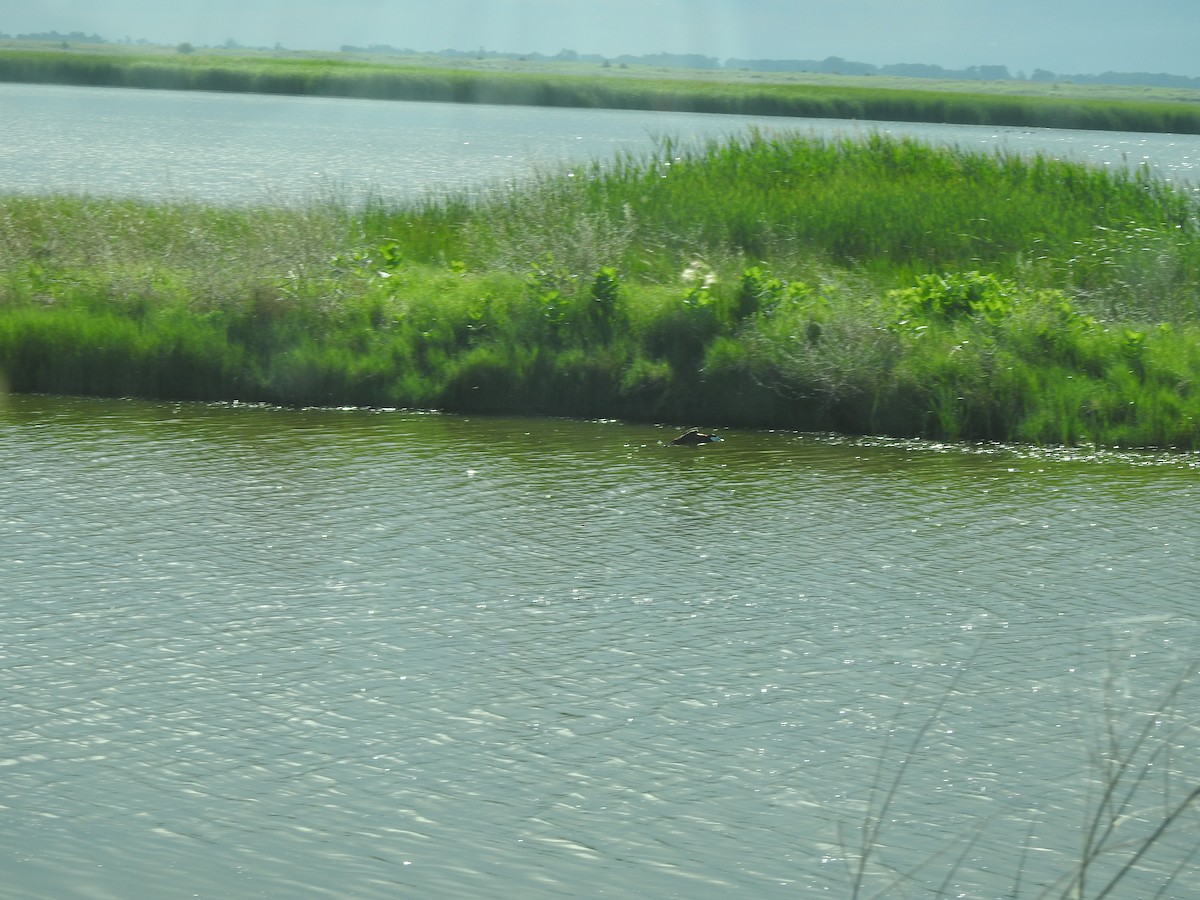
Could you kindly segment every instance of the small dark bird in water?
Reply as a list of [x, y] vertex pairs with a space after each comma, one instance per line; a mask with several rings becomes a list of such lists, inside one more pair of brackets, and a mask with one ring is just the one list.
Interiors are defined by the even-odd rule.
[[721, 441], [722, 439], [715, 435], [701, 432], [697, 429], [693, 428], [671, 441], [671, 445], [678, 446], [697, 446], [701, 444]]

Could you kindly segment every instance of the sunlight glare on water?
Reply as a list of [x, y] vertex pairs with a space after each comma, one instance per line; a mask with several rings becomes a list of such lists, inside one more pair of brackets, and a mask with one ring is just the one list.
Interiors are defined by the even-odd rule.
[[[306, 410], [14, 397], [0, 415], [0, 444], [9, 474], [0, 493], [0, 687], [6, 734], [0, 765], [0, 870], [8, 896], [470, 896], [788, 896], [819, 889], [847, 896], [867, 827], [892, 795], [861, 879], [869, 895], [887, 890], [920, 859], [912, 894], [945, 884], [975, 896], [1030, 895], [1073, 869], [1109, 735], [1129, 744], [1154, 711], [1160, 739], [1194, 747], [1195, 685], [1185, 679], [1196, 642], [1196, 459], [1147, 454], [1103, 457], [743, 432], [705, 449], [667, 448], [671, 429], [603, 422], [478, 419], [392, 411]], [[1195, 755], [1163, 751], [1137, 808], [1154, 811], [1196, 779]], [[1129, 877], [1133, 896], [1155, 891], [1189, 849], [1193, 815]], [[1097, 865], [1109, 872], [1127, 858], [1114, 851]], [[1194, 861], [1177, 878], [1195, 882]]]
[[20, 194], [56, 192], [235, 205], [413, 200], [456, 192], [471, 192], [563, 166], [610, 161], [625, 152], [640, 157], [652, 154], [664, 136], [683, 147], [749, 133], [750, 128], [822, 138], [883, 134], [991, 152], [1042, 153], [1106, 166], [1135, 167], [1145, 164], [1158, 175], [1193, 186], [1200, 159], [1200, 136], [895, 122], [361, 100], [0, 83], [0, 105], [6, 116], [0, 135], [0, 156], [6, 164], [1, 190]]

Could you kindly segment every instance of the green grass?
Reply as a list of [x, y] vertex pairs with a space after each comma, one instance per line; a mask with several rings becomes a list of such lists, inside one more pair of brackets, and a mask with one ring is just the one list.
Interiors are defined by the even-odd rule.
[[301, 209], [228, 209], [69, 197], [0, 199], [0, 366], [13, 390], [326, 404], [438, 407], [452, 410], [632, 418], [954, 439], [1200, 448], [1200, 295], [1200, 246], [1193, 199], [1148, 176], [1053, 160], [933, 148], [907, 139], [809, 140], [761, 135], [686, 151], [664, 140], [653, 155], [585, 166], [466, 196], [400, 206], [323, 202]]
[[0, 81], [422, 101], [507, 104], [904, 121], [1184, 133], [1200, 133], [1200, 108], [1165, 91], [1135, 95], [1100, 90], [1034, 91], [1023, 82], [1010, 92], [961, 84], [949, 91], [942, 85], [891, 79], [751, 79], [732, 73], [692, 77], [646, 69], [632, 74], [582, 68], [456, 66], [436, 65], [427, 59], [385, 62], [337, 55], [205, 53], [192, 55], [105, 50], [61, 50], [0, 48]]

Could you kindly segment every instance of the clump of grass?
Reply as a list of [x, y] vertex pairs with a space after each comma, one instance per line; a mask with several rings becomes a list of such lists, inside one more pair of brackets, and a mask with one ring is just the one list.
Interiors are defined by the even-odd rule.
[[[190, 396], [237, 390], [243, 399], [657, 418], [942, 438], [1194, 448], [1200, 445], [1200, 347], [1195, 320], [1200, 249], [1193, 200], [1142, 173], [1102, 170], [1057, 160], [973, 153], [884, 138], [813, 140], [761, 133], [687, 150], [666, 139], [647, 158], [624, 157], [465, 195], [395, 207], [328, 201], [297, 209], [235, 209], [65, 197], [0, 200], [0, 362], [13, 389]], [[41, 320], [50, 339], [35, 338]]]

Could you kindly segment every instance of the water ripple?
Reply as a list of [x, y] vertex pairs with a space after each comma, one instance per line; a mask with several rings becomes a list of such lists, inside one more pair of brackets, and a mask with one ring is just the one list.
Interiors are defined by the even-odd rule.
[[[1025, 885], [1046, 884], [1070, 869], [1099, 776], [1089, 762], [1110, 738], [1134, 734], [1189, 665], [1194, 644], [1197, 516], [1191, 470], [1110, 460], [1040, 459], [1028, 467], [1015, 452], [970, 454], [752, 433], [697, 452], [663, 447], [663, 431], [615, 423], [533, 422], [342, 411], [297, 411], [16, 398], [0, 416], [0, 448], [13, 474], [1, 489], [0, 699], [5, 709], [0, 815], [26, 825], [0, 836], [0, 861], [12, 896], [255, 895], [392, 897], [399, 893], [555, 896], [845, 893], [859, 839], [901, 764], [909, 761], [866, 879], [884, 890], [907, 859], [932, 857], [915, 878], [975, 895], [1008, 893], [1027, 842]], [[1161, 713], [1165, 737], [1183, 746], [1196, 735], [1175, 712], [1196, 702], [1192, 684]], [[1173, 867], [1171, 843], [1130, 884], [1152, 891]], [[1192, 757], [1170, 752], [1166, 785], [1196, 777]], [[956, 864], [962, 834], [977, 840]]]

